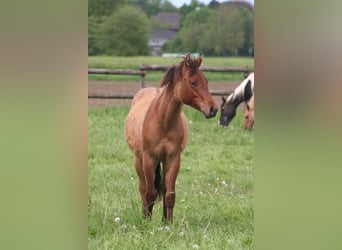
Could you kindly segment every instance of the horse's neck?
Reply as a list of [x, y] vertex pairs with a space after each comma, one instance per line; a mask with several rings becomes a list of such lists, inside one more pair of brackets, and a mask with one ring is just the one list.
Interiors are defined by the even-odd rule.
[[234, 91], [229, 97], [228, 95], [227, 102], [231, 103], [235, 103], [237, 105], [247, 100], [244, 100], [245, 92], [245, 88], [247, 84], [249, 79], [245, 79]]
[[181, 112], [183, 107], [183, 103], [176, 97], [175, 97], [173, 92], [173, 88], [166, 86], [164, 88], [163, 86], [161, 93], [157, 98], [156, 102], [155, 103], [157, 111], [158, 118], [163, 129], [166, 129], [174, 127], [175, 123], [178, 122], [179, 116]]
[[228, 103], [235, 104], [237, 106], [244, 101], [244, 92], [240, 92], [235, 90], [231, 95], [229, 95], [226, 101]]

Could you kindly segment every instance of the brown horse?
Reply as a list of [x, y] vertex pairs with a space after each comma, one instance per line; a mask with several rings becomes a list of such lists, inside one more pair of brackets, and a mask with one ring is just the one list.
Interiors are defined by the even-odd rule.
[[252, 130], [254, 127], [254, 94], [249, 101], [247, 103], [244, 108], [244, 125], [245, 129], [247, 129]]
[[175, 182], [179, 171], [181, 158], [180, 156], [186, 145], [188, 136], [188, 128], [185, 116], [182, 112], [184, 103], [202, 112], [206, 118], [212, 118], [217, 114], [218, 107], [208, 90], [208, 81], [199, 69], [203, 56], [196, 59], [191, 56], [191, 54], [187, 54], [181, 63], [168, 69], [162, 81], [160, 88], [146, 88], [139, 91], [135, 96], [132, 102], [131, 109], [126, 119], [125, 130], [126, 140], [135, 157], [135, 166], [139, 179], [139, 189], [141, 196], [143, 208], [143, 213], [146, 218], [151, 216], [154, 203], [158, 195], [163, 196], [163, 216], [167, 221], [172, 222], [173, 216], [173, 209], [175, 202]]

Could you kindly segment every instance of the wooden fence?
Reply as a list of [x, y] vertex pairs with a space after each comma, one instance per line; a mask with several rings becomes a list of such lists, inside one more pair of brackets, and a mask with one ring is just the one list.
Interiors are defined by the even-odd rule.
[[[165, 71], [171, 67], [168, 65], [147, 65], [143, 64], [140, 66], [140, 70], [114, 69], [116, 70], [108, 69], [88, 69], [88, 74], [97, 74], [120, 75], [136, 75], [141, 77], [141, 88], [145, 88], [145, 77], [148, 71]], [[237, 73], [244, 73], [245, 78], [250, 72], [249, 67], [216, 67], [204, 66], [199, 68], [205, 72], [214, 72]], [[100, 95], [89, 95], [88, 93], [88, 98], [111, 99], [132, 99], [134, 95], [132, 94], [126, 94], [106, 95], [108, 96]], [[229, 95], [232, 91], [210, 91], [211, 94], [215, 96], [222, 96]]]

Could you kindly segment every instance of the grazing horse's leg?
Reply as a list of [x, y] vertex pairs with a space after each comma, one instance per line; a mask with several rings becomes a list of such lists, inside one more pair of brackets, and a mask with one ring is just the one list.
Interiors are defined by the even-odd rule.
[[[144, 198], [146, 187], [145, 181], [145, 177], [142, 165], [142, 161], [141, 157], [135, 156], [135, 167], [137, 174], [139, 178], [139, 189], [141, 197], [142, 202], [144, 205]], [[143, 211], [144, 213], [144, 208]]]
[[156, 162], [150, 157], [148, 153], [144, 153], [143, 156], [143, 168], [145, 180], [145, 193], [143, 198], [143, 202], [144, 216], [148, 218], [152, 215], [152, 211], [154, 203], [156, 199], [157, 195], [154, 184], [155, 172]]
[[173, 217], [173, 209], [175, 202], [175, 184], [178, 173], [180, 166], [180, 155], [177, 155], [176, 157], [171, 160], [168, 160], [166, 164], [165, 171], [165, 180], [164, 185], [165, 185], [163, 201], [163, 206], [164, 218], [168, 221], [172, 223]]

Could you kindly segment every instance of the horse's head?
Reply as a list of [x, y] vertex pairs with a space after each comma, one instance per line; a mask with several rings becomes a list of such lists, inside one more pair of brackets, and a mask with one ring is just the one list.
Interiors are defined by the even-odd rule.
[[184, 60], [181, 64], [181, 73], [178, 80], [182, 82], [176, 86], [179, 86], [175, 88], [175, 95], [184, 103], [200, 111], [204, 114], [206, 118], [210, 118], [215, 117], [218, 110], [218, 106], [209, 92], [208, 87], [208, 81], [207, 79], [199, 68], [201, 66], [203, 55], [202, 55], [196, 59], [191, 56], [191, 54], [187, 54]]
[[229, 127], [230, 123], [235, 116], [236, 114], [237, 107], [239, 104], [233, 97], [233, 92], [227, 99], [223, 97], [222, 98], [222, 103], [220, 109], [221, 110], [219, 124], [224, 127]]
[[230, 123], [235, 116], [238, 105], [243, 102], [246, 102], [253, 96], [254, 92], [253, 88], [254, 84], [254, 75], [253, 73], [248, 77], [236, 88], [235, 88], [234, 92], [230, 94], [227, 98], [222, 97], [222, 103], [220, 109], [221, 113], [219, 122], [220, 126], [227, 127], [229, 127]]
[[249, 100], [244, 109], [244, 120], [245, 118], [244, 125], [245, 129], [247, 129], [252, 130], [254, 126], [254, 94], [250, 100]]

